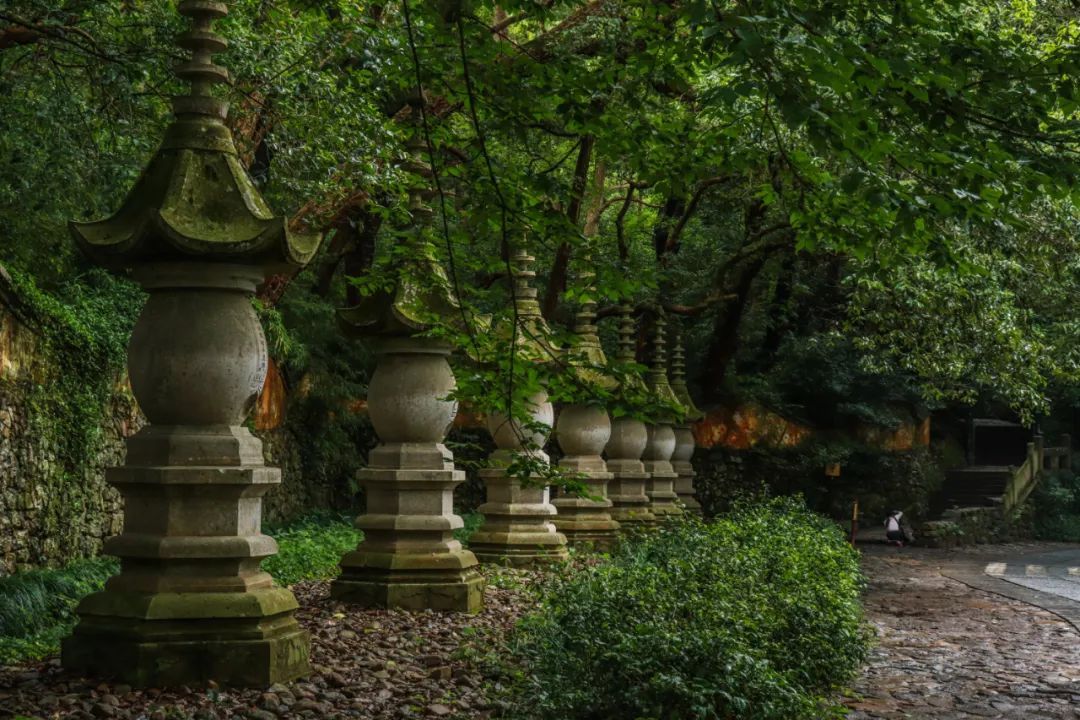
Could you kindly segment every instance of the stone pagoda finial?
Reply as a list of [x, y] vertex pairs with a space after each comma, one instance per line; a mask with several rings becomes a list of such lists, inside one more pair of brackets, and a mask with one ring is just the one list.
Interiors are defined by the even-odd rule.
[[457, 384], [447, 359], [452, 349], [446, 342], [421, 335], [439, 322], [455, 323], [461, 312], [445, 273], [435, 258], [434, 248], [426, 233], [432, 214], [424, 202], [431, 170], [424, 158], [426, 147], [417, 128], [408, 144], [409, 158], [404, 167], [410, 173], [409, 208], [413, 218], [406, 256], [396, 263], [393, 287], [364, 298], [358, 305], [339, 311], [339, 319], [347, 333], [376, 340], [377, 366], [368, 388], [368, 412], [380, 443], [369, 455], [369, 465], [357, 473], [367, 496], [367, 512], [355, 520], [365, 537], [358, 547], [341, 559], [342, 574], [330, 585], [333, 598], [367, 607], [474, 612], [482, 608], [482, 582], [475, 555], [452, 536], [465, 523], [453, 510], [453, 489], [465, 480], [465, 473], [454, 468], [452, 452], [442, 443], [459, 407], [450, 397]]
[[128, 440], [125, 465], [107, 470], [107, 479], [124, 497], [124, 532], [106, 542], [105, 551], [122, 559], [120, 573], [78, 606], [79, 623], [62, 648], [62, 664], [71, 669], [117, 677], [138, 686], [192, 685], [210, 679], [228, 685], [266, 686], [308, 673], [308, 637], [292, 616], [298, 605], [289, 589], [278, 588], [259, 565], [278, 550], [273, 539], [261, 533], [262, 496], [281, 480], [279, 470], [264, 465], [262, 445], [243, 424], [265, 380], [268, 362], [266, 342], [250, 298], [268, 274], [303, 266], [317, 251], [319, 236], [292, 234], [284, 218], [272, 214], [239, 161], [225, 120], [227, 104], [211, 94], [212, 86], [228, 80], [227, 70], [213, 63], [213, 55], [225, 49], [225, 40], [213, 31], [213, 22], [228, 12], [225, 3], [183, 0], [178, 11], [193, 21], [177, 42], [192, 54], [175, 72], [190, 88], [174, 100], [174, 118], [159, 148], [117, 213], [102, 221], [70, 225], [75, 241], [91, 259], [118, 272], [130, 269], [149, 296], [128, 343], [128, 366], [132, 390], [149, 424]]
[[[612, 501], [607, 497], [607, 486], [612, 477], [601, 455], [611, 436], [611, 419], [603, 404], [580, 402], [563, 407], [558, 414], [555, 436], [564, 455], [558, 465], [581, 479], [587, 490], [588, 497], [578, 497], [562, 494], [552, 502], [559, 511], [554, 523], [571, 544], [591, 544], [600, 548], [610, 548], [616, 543], [619, 524], [611, 516]], [[585, 292], [585, 297], [575, 316], [575, 332], [577, 339], [570, 358], [571, 368], [578, 380], [587, 386], [605, 390], [612, 390], [616, 383], [603, 370], [607, 362], [597, 331], [595, 303], [590, 296], [595, 278], [590, 256], [584, 255], [577, 281]]]
[[[492, 413], [487, 417], [487, 427], [498, 447], [490, 458], [490, 466], [478, 471], [486, 489], [486, 502], [478, 508], [485, 521], [470, 540], [470, 548], [481, 562], [523, 565], [565, 560], [568, 556], [566, 537], [558, 532], [552, 521], [557, 509], [551, 504], [549, 487], [533, 482], [522, 482], [522, 478], [508, 472], [507, 468], [522, 454], [546, 465], [550, 460], [542, 448], [554, 421], [554, 412], [546, 390], [542, 389], [525, 402], [533, 424], [531, 428], [511, 416], [509, 411]], [[541, 313], [536, 290], [530, 282], [536, 275], [532, 268], [533, 260], [522, 243], [512, 247], [510, 255], [513, 317], [509, 322], [494, 326], [493, 331], [518, 362], [549, 364], [558, 358], [558, 350], [551, 339], [551, 331]]]
[[656, 390], [666, 393], [662, 386], [669, 386], [667, 374], [668, 370], [667, 365], [666, 318], [661, 310], [656, 316], [654, 320], [652, 351], [650, 361], [650, 382]]
[[[667, 521], [682, 516], [682, 510], [677, 501], [678, 497], [674, 490], [674, 481], [679, 477], [670, 462], [676, 447], [676, 436], [671, 420], [665, 419], [648, 426], [648, 443], [644, 456], [646, 471], [651, 474], [646, 490], [651, 502], [651, 510], [660, 520]], [[667, 369], [666, 321], [662, 308], [658, 308], [654, 320], [652, 351], [648, 385], [656, 400], [664, 404], [677, 405], [678, 400], [668, 381]]]
[[595, 300], [591, 296], [594, 286], [596, 274], [591, 267], [592, 260], [588, 254], [582, 258], [582, 265], [577, 274], [577, 283], [585, 292], [585, 297], [578, 307], [574, 317], [574, 333], [578, 339], [572, 351], [571, 364], [580, 381], [608, 389], [614, 388], [615, 382], [601, 370], [608, 362], [598, 335], [598, 329], [595, 323], [597, 317]]
[[513, 338], [517, 356], [529, 362], [551, 364], [558, 360], [562, 352], [553, 339], [553, 333], [542, 313], [538, 299], [538, 290], [531, 284], [537, 273], [532, 269], [535, 258], [527, 252], [525, 241], [511, 247], [510, 260], [512, 277], [511, 290], [514, 315], [517, 324], [516, 328], [507, 324], [493, 328], [493, 332], [509, 341]]
[[689, 421], [695, 421], [704, 417], [704, 412], [697, 408], [689, 392], [687, 382], [685, 358], [685, 346], [683, 340], [682, 328], [677, 324], [674, 329], [670, 371], [670, 385], [679, 403], [684, 411], [684, 418]]
[[636, 361], [636, 327], [632, 307], [626, 303], [620, 306], [618, 315], [619, 319], [618, 340], [616, 359], [624, 363], [632, 363]]
[[[649, 476], [641, 459], [648, 442], [648, 433], [645, 423], [633, 416], [625, 414], [612, 420], [611, 437], [605, 449], [607, 456], [606, 468], [614, 476], [609, 485], [609, 496], [613, 504], [612, 515], [624, 531], [648, 529], [656, 525], [656, 517], [650, 510], [650, 500], [646, 492], [646, 486]], [[619, 310], [618, 348], [616, 358], [620, 363], [629, 364], [636, 362], [636, 325], [632, 308], [624, 303]], [[638, 375], [626, 375], [617, 393], [625, 399], [637, 390], [644, 387]]]
[[228, 108], [227, 104], [212, 94], [212, 87], [216, 84], [227, 84], [230, 79], [228, 70], [214, 63], [213, 56], [226, 50], [228, 45], [224, 38], [213, 30], [213, 25], [216, 20], [228, 14], [227, 6], [220, 2], [192, 0], [182, 0], [178, 7], [179, 14], [192, 18], [192, 27], [177, 37], [177, 44], [180, 48], [191, 52], [191, 58], [174, 69], [177, 77], [189, 85], [189, 93], [175, 98], [173, 108], [178, 122], [189, 116], [205, 116], [213, 120], [225, 120]]
[[704, 413], [696, 407], [690, 395], [686, 379], [685, 354], [681, 325], [676, 324], [674, 330], [671, 366], [671, 387], [680, 404], [685, 409], [684, 422], [675, 425], [676, 447], [672, 457], [672, 466], [679, 477], [675, 483], [675, 490], [686, 512], [702, 516], [702, 506], [695, 496], [694, 481], [696, 474], [691, 462], [696, 443], [690, 423], [704, 417]]

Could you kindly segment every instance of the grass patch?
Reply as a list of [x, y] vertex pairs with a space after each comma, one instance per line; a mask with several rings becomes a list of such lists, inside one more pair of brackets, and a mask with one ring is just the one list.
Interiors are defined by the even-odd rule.
[[60, 569], [42, 569], [23, 572], [0, 578], [0, 664], [9, 664], [20, 660], [41, 658], [57, 651], [60, 639], [69, 632], [75, 621], [74, 608], [84, 596], [101, 588], [107, 578], [119, 570], [119, 562], [111, 556], [86, 560], [80, 560]]
[[354, 549], [363, 537], [362, 533], [354, 527], [352, 517], [343, 515], [325, 513], [310, 516], [281, 526], [268, 528], [266, 533], [275, 538], [280, 546], [277, 554], [264, 560], [262, 564], [263, 569], [272, 575], [278, 584], [286, 587], [305, 580], [323, 580], [335, 577], [339, 573], [338, 563], [343, 554]]
[[464, 527], [454, 532], [454, 537], [467, 546], [472, 536], [483, 524], [484, 518], [480, 513], [474, 512], [463, 515]]

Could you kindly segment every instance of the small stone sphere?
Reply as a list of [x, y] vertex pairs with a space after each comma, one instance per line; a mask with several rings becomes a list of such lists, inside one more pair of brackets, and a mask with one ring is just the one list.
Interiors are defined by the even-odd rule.
[[676, 440], [676, 444], [674, 452], [671, 460], [681, 462], [690, 461], [693, 455], [695, 447], [695, 441], [692, 430], [687, 426], [678, 426], [674, 428]]
[[248, 415], [265, 380], [268, 358], [266, 341], [248, 294], [237, 290], [210, 288], [154, 288], [133, 330], [129, 346], [128, 367], [133, 393], [150, 423], [168, 425], [239, 425]]
[[609, 458], [639, 460], [647, 447], [648, 435], [646, 427], [642, 421], [628, 417], [622, 417], [612, 420], [611, 437], [606, 447], [606, 452]]
[[611, 422], [607, 412], [602, 408], [583, 405], [571, 405], [561, 409], [556, 422], [556, 437], [560, 448], [565, 456], [586, 456], [601, 455], [611, 436]]
[[644, 458], [650, 460], [667, 461], [671, 459], [676, 447], [676, 438], [675, 433], [671, 425], [664, 424], [647, 426], [648, 436], [648, 442]]
[[529, 404], [532, 410], [531, 419], [547, 428], [546, 432], [535, 431], [527, 436], [518, 421], [511, 422], [504, 413], [492, 413], [488, 416], [486, 425], [498, 448], [506, 450], [520, 450], [523, 446], [522, 442], [523, 436], [530, 441], [534, 448], [542, 448], [554, 421], [554, 411], [546, 392], [541, 392], [529, 399]]
[[371, 420], [379, 439], [384, 443], [439, 443], [444, 439], [457, 412], [457, 401], [446, 399], [456, 386], [455, 378], [444, 353], [430, 352], [392, 352], [380, 356], [368, 389], [368, 407]]

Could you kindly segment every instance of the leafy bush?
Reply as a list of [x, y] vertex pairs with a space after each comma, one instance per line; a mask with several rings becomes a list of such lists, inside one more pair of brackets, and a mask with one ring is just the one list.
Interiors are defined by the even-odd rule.
[[1032, 532], [1037, 539], [1055, 541], [1080, 542], [1080, 477], [1068, 470], [1063, 470], [1045, 474], [1033, 493], [1029, 502]]
[[524, 619], [510, 642], [515, 666], [522, 668], [515, 691], [516, 710], [521, 718], [622, 719], [744, 718], [758, 720], [818, 717], [834, 712], [821, 696], [851, 677], [864, 659], [868, 644], [858, 600], [862, 584], [857, 557], [834, 524], [808, 511], [800, 498], [743, 505], [710, 526], [691, 521], [619, 550], [612, 560], [558, 581], [543, 601], [541, 612]]

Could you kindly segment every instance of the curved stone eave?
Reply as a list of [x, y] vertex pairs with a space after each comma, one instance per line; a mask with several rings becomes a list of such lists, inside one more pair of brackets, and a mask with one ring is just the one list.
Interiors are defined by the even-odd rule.
[[[147, 227], [152, 225], [152, 221], [148, 214], [139, 214], [132, 213], [131, 222], [127, 223], [118, 222], [119, 215], [103, 220], [84, 223], [72, 221], [68, 223], [69, 230], [78, 248], [89, 258], [97, 264], [107, 267], [122, 267], [127, 265], [126, 260], [138, 254], [137, 247], [139, 238], [147, 236]], [[125, 223], [130, 227], [124, 228]]]
[[[321, 243], [321, 234], [291, 233], [284, 218], [273, 216], [238, 164], [230, 156], [216, 156], [215, 160], [225, 157], [232, 188], [221, 196], [239, 198], [241, 202], [222, 200], [215, 208], [201, 202], [183, 202], [185, 183], [192, 183], [191, 174], [198, 168], [206, 169], [205, 158], [191, 150], [159, 151], [118, 212], [106, 219], [85, 223], [71, 222], [69, 226], [77, 244], [92, 260], [108, 267], [124, 267], [143, 262], [190, 260], [194, 259], [262, 265], [272, 270], [303, 267], [312, 259]], [[198, 200], [187, 194], [188, 200]]]
[[688, 422], [692, 422], [700, 420], [705, 417], [705, 413], [696, 406], [689, 393], [688, 387], [684, 384], [676, 384], [671, 386], [679, 403], [685, 410], [684, 419]]

